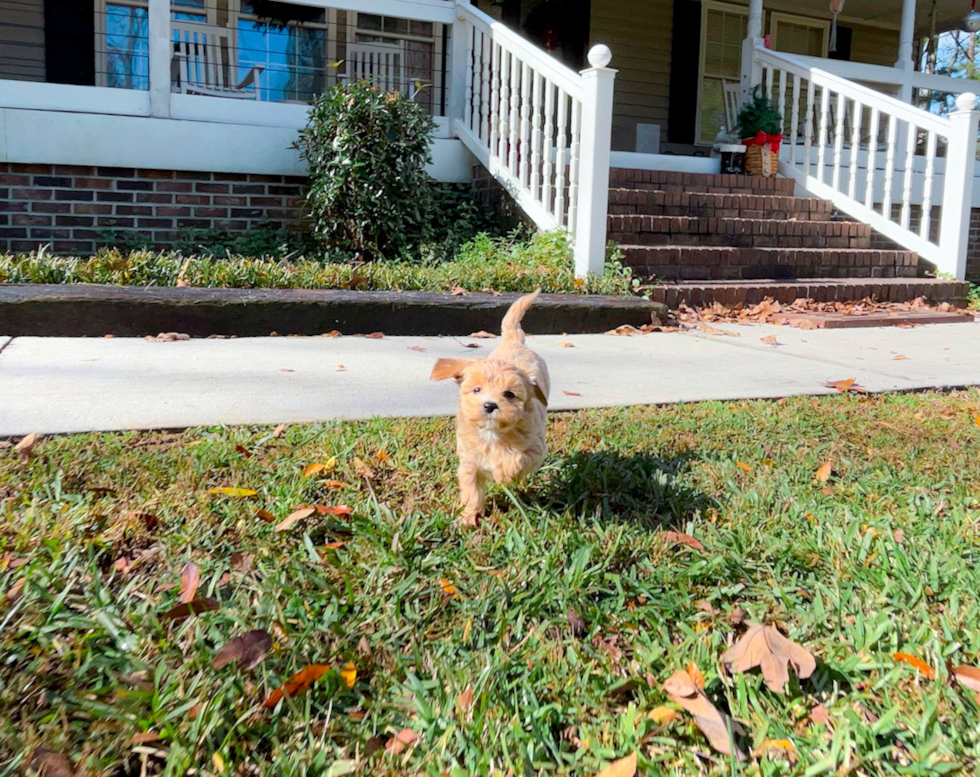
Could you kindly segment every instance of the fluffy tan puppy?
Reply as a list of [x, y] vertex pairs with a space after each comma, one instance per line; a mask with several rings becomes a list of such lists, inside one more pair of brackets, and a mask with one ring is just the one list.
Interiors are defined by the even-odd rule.
[[524, 314], [540, 293], [540, 289], [514, 302], [502, 320], [502, 343], [485, 359], [439, 359], [429, 377], [433, 380], [455, 379], [459, 385], [456, 431], [459, 459], [458, 477], [463, 522], [473, 526], [485, 508], [487, 478], [492, 477], [497, 484], [508, 484], [518, 481], [538, 468], [547, 454], [545, 435], [547, 403], [551, 383], [545, 362], [525, 345], [525, 334], [520, 324]]

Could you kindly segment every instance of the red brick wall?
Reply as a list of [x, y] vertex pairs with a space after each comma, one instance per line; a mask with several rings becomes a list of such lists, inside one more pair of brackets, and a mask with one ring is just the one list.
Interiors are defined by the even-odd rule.
[[969, 246], [967, 256], [967, 278], [980, 281], [980, 209], [973, 209], [971, 215]]
[[137, 232], [153, 246], [164, 247], [180, 238], [187, 230], [221, 228], [236, 232], [266, 225], [276, 229], [300, 224], [300, 190], [306, 179], [286, 176], [190, 172], [101, 167], [0, 163], [0, 251], [25, 252], [34, 250], [47, 243], [53, 253], [88, 254], [106, 242], [109, 233]]

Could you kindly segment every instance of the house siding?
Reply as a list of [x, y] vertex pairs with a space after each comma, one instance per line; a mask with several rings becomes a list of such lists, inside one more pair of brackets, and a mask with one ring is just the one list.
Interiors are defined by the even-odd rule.
[[44, 0], [0, 0], [0, 78], [33, 81], [45, 81], [44, 22]]
[[851, 61], [863, 63], [893, 67], [898, 58], [899, 35], [897, 31], [879, 28], [865, 25], [849, 24], [853, 31], [851, 50]]

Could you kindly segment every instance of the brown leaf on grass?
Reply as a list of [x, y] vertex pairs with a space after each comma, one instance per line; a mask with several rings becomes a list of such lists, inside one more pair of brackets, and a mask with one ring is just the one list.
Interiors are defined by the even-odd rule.
[[228, 641], [218, 652], [212, 662], [212, 668], [217, 670], [230, 663], [237, 662], [239, 670], [248, 671], [256, 667], [265, 657], [272, 646], [273, 641], [272, 636], [263, 630], [252, 630]]
[[419, 734], [413, 730], [408, 728], [404, 728], [396, 734], [386, 743], [385, 748], [386, 753], [393, 755], [401, 754], [406, 748], [419, 740]]
[[288, 515], [286, 518], [275, 527], [274, 532], [280, 532], [285, 531], [291, 528], [298, 522], [306, 519], [316, 511], [315, 507], [308, 506], [296, 510]]
[[771, 335], [760, 338], [762, 343], [770, 345], [778, 345], [777, 340], [777, 335]]
[[12, 604], [19, 600], [22, 595], [23, 588], [26, 582], [26, 577], [22, 577], [16, 581], [6, 593], [5, 599], [8, 604]]
[[921, 659], [913, 655], [901, 652], [895, 652], [891, 657], [896, 661], [901, 662], [909, 665], [916, 669], [922, 676], [929, 680], [935, 679], [935, 671], [931, 666]]
[[742, 727], [722, 711], [718, 710], [698, 688], [686, 670], [679, 670], [664, 683], [663, 689], [671, 700], [693, 716], [696, 724], [705, 735], [713, 748], [724, 755], [733, 755], [740, 761], [745, 760], [745, 754], [735, 745], [733, 754], [732, 747], [735, 733], [742, 733]]
[[324, 470], [327, 464], [321, 463], [313, 463], [306, 466], [302, 471], [303, 477], [309, 477], [318, 473]]
[[595, 777], [635, 777], [637, 766], [637, 754], [634, 752], [628, 756], [613, 762], [601, 770]]
[[458, 596], [459, 592], [458, 588], [452, 584], [450, 580], [446, 578], [440, 578], [438, 580], [442, 594], [450, 599]]
[[369, 738], [365, 744], [364, 751], [365, 756], [369, 756], [377, 752], [384, 750], [386, 742], [385, 738], [381, 736], [375, 736], [370, 738]]
[[220, 608], [220, 604], [215, 598], [200, 598], [187, 603], [179, 604], [159, 617], [161, 620], [179, 622], [193, 615], [216, 610]]
[[568, 609], [565, 615], [572, 635], [576, 637], [580, 637], [584, 635], [587, 629], [587, 625], [584, 619], [573, 609]]
[[974, 416], [974, 418], [975, 422], [978, 427], [980, 427], [980, 414], [978, 414]]
[[333, 480], [326, 480], [321, 483], [326, 488], [332, 490], [337, 490], [349, 487], [349, 484], [341, 481]]
[[314, 508], [318, 515], [332, 515], [340, 517], [347, 518], [351, 515], [352, 509], [347, 505], [327, 506], [319, 505]]
[[689, 662], [686, 670], [691, 679], [694, 683], [698, 690], [703, 691], [705, 687], [705, 677], [697, 665], [693, 662]]
[[51, 750], [40, 748], [35, 751], [30, 761], [30, 767], [40, 777], [74, 777], [76, 773], [69, 760], [61, 754]]
[[230, 560], [232, 571], [238, 572], [243, 574], [251, 571], [253, 564], [252, 556], [248, 553], [243, 551], [233, 551], [230, 556]]
[[706, 549], [701, 542], [690, 535], [684, 533], [673, 531], [665, 531], [660, 534], [666, 543], [682, 544], [699, 551], [703, 551]]
[[745, 672], [758, 666], [761, 670], [766, 685], [772, 690], [782, 694], [789, 679], [788, 666], [793, 665], [800, 680], [811, 676], [816, 667], [816, 662], [811, 653], [801, 646], [785, 637], [773, 627], [749, 622], [747, 631], [734, 646], [722, 654], [721, 659], [727, 670], [734, 673]]
[[821, 483], [827, 483], [832, 473], [833, 465], [833, 460], [828, 460], [817, 469], [815, 476], [816, 480]]
[[374, 479], [374, 472], [364, 461], [356, 457], [353, 460], [354, 469], [357, 474], [369, 480]]
[[245, 488], [229, 487], [217, 487], [209, 489], [209, 493], [218, 494], [234, 497], [247, 497], [256, 495], [257, 491]]
[[740, 334], [735, 332], [715, 328], [704, 322], [700, 322], [697, 326], [698, 330], [709, 335], [715, 335], [735, 337], [740, 337]]
[[344, 546], [346, 543], [339, 541], [328, 542], [328, 543], [324, 544], [323, 549], [326, 550], [331, 550], [338, 549]]
[[188, 603], [193, 600], [200, 584], [200, 571], [196, 564], [189, 562], [183, 568], [181, 576], [181, 585], [179, 601], [183, 603]]
[[578, 392], [563, 390], [563, 394], [567, 396], [580, 397], [582, 396], [582, 394]]
[[146, 731], [133, 735], [123, 743], [123, 747], [128, 747], [133, 745], [150, 743], [151, 742], [159, 741], [161, 737], [157, 732], [151, 731]]
[[825, 495], [826, 496], [833, 496], [834, 493], [832, 488], [828, 487], [825, 487], [821, 489], [821, 493]]
[[14, 452], [20, 456], [23, 461], [28, 461], [33, 454], [34, 447], [39, 438], [38, 433], [30, 433], [21, 439], [14, 447]]
[[280, 438], [285, 431], [286, 425], [282, 423], [277, 425], [273, 431], [271, 435], [275, 438]]
[[706, 613], [709, 615], [715, 615], [719, 612], [711, 603], [706, 600], [701, 600], [695, 603], [695, 609]]
[[480, 330], [469, 335], [470, 338], [481, 339], [496, 339], [497, 335], [484, 330]]
[[753, 756], [757, 758], [765, 756], [770, 759], [777, 760], [784, 760], [794, 764], [798, 759], [795, 745], [791, 740], [785, 739], [773, 739], [765, 738], [753, 751]]
[[366, 339], [381, 339], [385, 336], [383, 332], [372, 332], [374, 333], [365, 334], [364, 337]]
[[306, 691], [332, 667], [328, 664], [311, 664], [293, 675], [271, 693], [262, 706], [267, 709], [274, 708], [285, 696], [294, 697]]
[[272, 513], [264, 509], [259, 509], [256, 514], [259, 518], [269, 523], [276, 521], [276, 516]]
[[340, 675], [348, 689], [352, 689], [356, 683], [357, 675], [356, 665], [351, 661], [348, 661], [340, 671]]
[[735, 463], [737, 467], [747, 473], [752, 473], [752, 467], [746, 463], [741, 461], [736, 461]]
[[460, 718], [466, 718], [473, 706], [474, 702], [474, 693], [471, 685], [458, 695], [456, 703], [456, 709], [457, 713]]
[[236, 451], [245, 457], [250, 458], [252, 454], [245, 446], [238, 444], [235, 445]]
[[647, 713], [647, 718], [657, 724], [662, 726], [666, 726], [670, 724], [680, 717], [679, 711], [674, 708], [665, 705], [654, 708]]
[[952, 668], [952, 675], [963, 685], [973, 691], [980, 693], [980, 668], [967, 665], [960, 665]]
[[831, 715], [827, 708], [823, 704], [818, 704], [811, 710], [810, 721], [815, 724], [819, 724], [828, 725], [831, 720]]

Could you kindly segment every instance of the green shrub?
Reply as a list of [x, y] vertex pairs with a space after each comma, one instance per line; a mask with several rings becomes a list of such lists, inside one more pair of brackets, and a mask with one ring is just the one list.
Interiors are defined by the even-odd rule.
[[743, 106], [739, 112], [737, 120], [738, 134], [743, 139], [755, 137], [760, 131], [770, 134], [781, 134], [783, 129], [783, 118], [768, 96], [762, 93], [757, 85], [754, 90], [751, 98]]
[[308, 164], [310, 181], [304, 205], [313, 233], [326, 249], [360, 254], [360, 259], [393, 258], [414, 250], [431, 238], [432, 183], [424, 168], [430, 160], [430, 135], [436, 123], [423, 108], [396, 92], [386, 92], [365, 81], [341, 83], [314, 99], [309, 120], [296, 145]]

